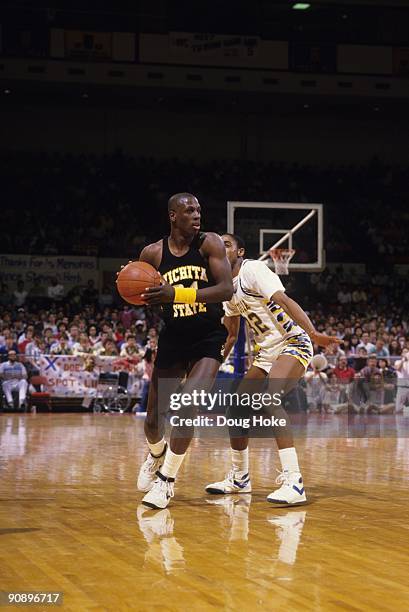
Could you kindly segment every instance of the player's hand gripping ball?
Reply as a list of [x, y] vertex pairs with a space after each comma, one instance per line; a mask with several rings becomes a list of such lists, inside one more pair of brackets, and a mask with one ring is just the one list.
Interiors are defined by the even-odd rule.
[[129, 303], [136, 305], [143, 305], [149, 303], [142, 298], [142, 294], [146, 293], [147, 288], [160, 288], [161, 284], [161, 275], [153, 266], [146, 262], [137, 261], [130, 262], [121, 269], [117, 276], [116, 282], [118, 291], [122, 298]]
[[143, 293], [141, 297], [143, 298], [145, 304], [150, 305], [157, 305], [174, 302], [175, 290], [173, 286], [165, 282], [162, 277], [162, 282], [160, 286], [150, 287]]

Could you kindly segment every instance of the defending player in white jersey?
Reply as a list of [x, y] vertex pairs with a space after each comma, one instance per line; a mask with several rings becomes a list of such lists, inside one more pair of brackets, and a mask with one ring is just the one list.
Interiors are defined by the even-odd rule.
[[[254, 332], [256, 341], [260, 349], [252, 365], [240, 385], [238, 392], [251, 394], [254, 389], [254, 381], [268, 378], [270, 394], [279, 391], [282, 396], [290, 391], [304, 374], [313, 355], [312, 339], [316, 344], [323, 346], [339, 342], [339, 339], [317, 332], [308, 316], [295, 301], [288, 297], [279, 277], [262, 262], [257, 260], [244, 260], [244, 243], [238, 236], [227, 234], [222, 236], [232, 268], [234, 291], [232, 299], [224, 303], [225, 315], [224, 321], [229, 333], [225, 347], [225, 359], [229, 354], [237, 339], [240, 323], [240, 314], [244, 317]], [[282, 470], [276, 481], [281, 486], [266, 497], [269, 502], [289, 505], [305, 503], [307, 498], [287, 414], [282, 407], [271, 409], [274, 417], [286, 419], [287, 425], [275, 431]], [[205, 488], [208, 493], [218, 494], [247, 493], [251, 492], [248, 455], [248, 436], [243, 431], [238, 437], [231, 435], [232, 469], [223, 481], [210, 484]]]

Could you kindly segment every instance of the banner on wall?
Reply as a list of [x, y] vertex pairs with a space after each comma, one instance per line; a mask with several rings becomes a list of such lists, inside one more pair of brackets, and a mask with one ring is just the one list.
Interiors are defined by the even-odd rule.
[[139, 54], [139, 62], [144, 63], [153, 63], [192, 66], [207, 66], [277, 70], [288, 70], [288, 41], [265, 40], [256, 36], [230, 35], [181, 32], [173, 32], [166, 34], [141, 33], [138, 38]]
[[289, 48], [289, 59], [290, 69], [299, 72], [324, 73], [336, 73], [336, 45], [325, 44], [292, 43]]
[[9, 290], [13, 291], [16, 287], [19, 280], [24, 281], [27, 290], [38, 279], [42, 285], [47, 285], [52, 278], [56, 277], [58, 282], [62, 283], [66, 292], [78, 285], [85, 285], [88, 280], [93, 280], [98, 286], [98, 261], [96, 257], [82, 256], [47, 256], [25, 255], [0, 255], [0, 260], [1, 280], [9, 286]]
[[180, 59], [185, 58], [187, 62], [199, 57], [204, 58], [209, 58], [212, 64], [221, 60], [226, 64], [226, 59], [231, 60], [237, 60], [254, 57], [256, 55], [260, 45], [260, 38], [256, 36], [232, 35], [226, 35], [206, 33], [171, 32], [169, 35], [169, 49], [172, 55]]
[[394, 74], [402, 75], [407, 76], [409, 75], [409, 48], [394, 48], [393, 53], [393, 70]]
[[46, 377], [51, 397], [78, 397], [97, 396], [98, 381], [100, 373], [125, 371], [129, 373], [128, 393], [135, 394], [140, 385], [140, 377], [134, 375], [135, 365], [127, 359], [116, 357], [95, 357], [95, 366], [91, 371], [85, 370], [85, 357], [65, 355], [42, 355], [37, 358], [25, 358], [39, 371], [40, 375]]
[[106, 32], [84, 31], [70, 30], [64, 31], [64, 38], [65, 58], [74, 59], [101, 61], [110, 60], [112, 57], [112, 32]]

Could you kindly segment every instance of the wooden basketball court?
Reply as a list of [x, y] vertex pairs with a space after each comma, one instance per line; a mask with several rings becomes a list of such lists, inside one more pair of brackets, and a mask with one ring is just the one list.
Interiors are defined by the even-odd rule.
[[[155, 512], [139, 505], [142, 495], [135, 490], [135, 475], [146, 453], [141, 419], [130, 416], [59, 414], [1, 415], [0, 420], [1, 473], [0, 492], [0, 591], [63, 591], [63, 610], [232, 610], [408, 610], [409, 606], [409, 440], [398, 435], [379, 438], [303, 438], [297, 444], [310, 504], [296, 508], [275, 508], [264, 499], [272, 489], [279, 460], [273, 443], [263, 438], [252, 442], [250, 463], [254, 494], [237, 497], [217, 497], [204, 494], [204, 484], [221, 478], [229, 467], [228, 440], [195, 439], [179, 477], [175, 497], [169, 509]], [[35, 605], [30, 609], [49, 609]]]

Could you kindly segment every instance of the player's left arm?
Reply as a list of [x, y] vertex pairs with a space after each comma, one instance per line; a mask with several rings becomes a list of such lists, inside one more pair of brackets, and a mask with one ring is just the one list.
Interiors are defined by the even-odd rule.
[[285, 293], [285, 289], [278, 275], [273, 272], [261, 261], [252, 261], [244, 267], [243, 281], [254, 291], [264, 298], [277, 304], [289, 315], [292, 320], [305, 330], [312, 340], [312, 341], [321, 346], [326, 346], [341, 342], [339, 338], [326, 335], [315, 330], [314, 325], [302, 308], [291, 298]]
[[201, 249], [204, 255], [208, 258], [209, 268], [215, 282], [215, 284], [207, 288], [197, 290], [196, 299], [197, 302], [212, 303], [218, 303], [230, 300], [233, 295], [233, 286], [231, 266], [227, 258], [224, 244], [219, 235], [211, 232], [206, 234], [206, 238]]
[[223, 323], [227, 329], [228, 335], [224, 346], [224, 350], [223, 359], [226, 360], [237, 341], [239, 333], [240, 327], [240, 315], [230, 316], [225, 315], [223, 319]]
[[325, 347], [332, 344], [340, 344], [341, 340], [335, 336], [331, 336], [318, 332], [315, 328], [312, 322], [308, 316], [295, 300], [291, 298], [282, 291], [277, 291], [270, 297], [274, 302], [283, 308], [283, 309], [290, 317], [296, 323], [305, 330], [315, 344]]

